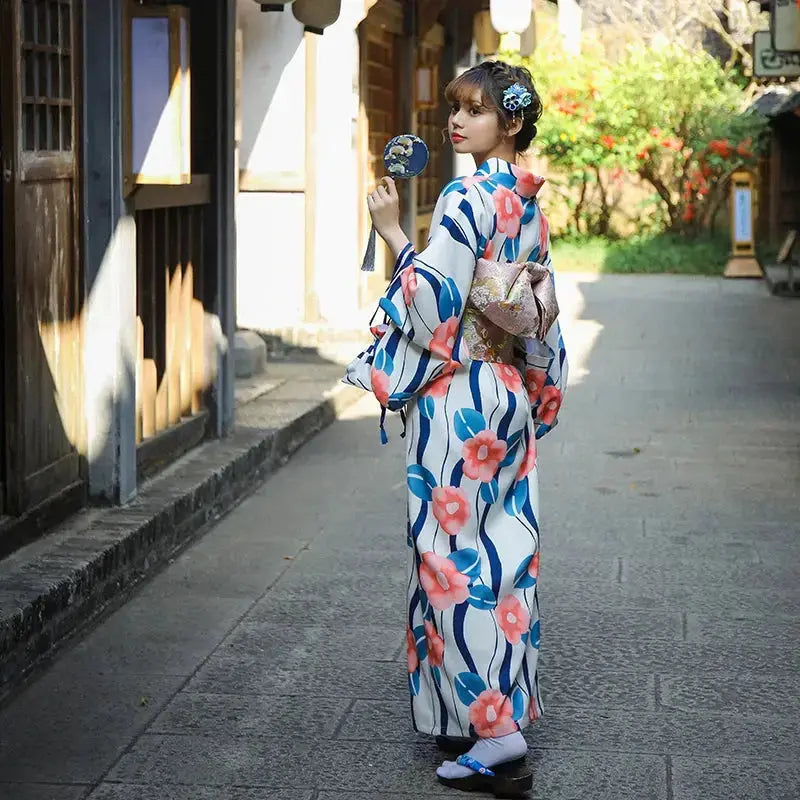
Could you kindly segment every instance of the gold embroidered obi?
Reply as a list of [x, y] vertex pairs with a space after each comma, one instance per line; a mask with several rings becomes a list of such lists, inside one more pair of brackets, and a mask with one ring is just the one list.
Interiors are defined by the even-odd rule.
[[463, 318], [463, 339], [467, 346], [471, 359], [475, 360], [501, 363], [514, 365], [514, 353], [517, 337], [507, 332], [493, 323], [471, 304], [467, 303]]

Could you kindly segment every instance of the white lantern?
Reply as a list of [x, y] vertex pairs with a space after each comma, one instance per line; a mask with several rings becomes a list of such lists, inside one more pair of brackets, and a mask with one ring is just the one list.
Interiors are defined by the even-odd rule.
[[304, 26], [305, 31], [322, 35], [325, 28], [333, 24], [338, 19], [341, 8], [341, 0], [296, 0], [292, 8], [293, 14]]
[[531, 22], [531, 16], [533, 12], [532, 0], [491, 0], [490, 5], [491, 22], [494, 28], [502, 34], [511, 32], [520, 34], [528, 28]]
[[262, 12], [276, 11], [280, 12], [284, 11], [285, 7], [292, 4], [296, 0], [279, 0], [279, 2], [265, 2], [262, 0], [254, 0], [259, 5]]

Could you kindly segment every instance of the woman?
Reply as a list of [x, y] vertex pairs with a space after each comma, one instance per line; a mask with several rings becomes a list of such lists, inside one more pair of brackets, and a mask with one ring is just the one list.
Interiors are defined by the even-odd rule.
[[367, 198], [375, 228], [397, 257], [394, 277], [380, 305], [387, 317], [367, 355], [371, 388], [384, 407], [407, 412], [408, 540], [414, 560], [408, 590], [408, 667], [414, 729], [437, 737], [439, 744], [462, 754], [456, 762], [446, 761], [436, 770], [441, 782], [458, 788], [493, 791], [497, 795], [524, 792], [533, 782], [523, 760], [528, 748], [520, 730], [542, 713], [537, 670], [539, 627], [537, 588], [539, 548], [536, 440], [554, 426], [566, 379], [566, 358], [558, 324], [551, 325], [542, 342], [510, 334], [481, 313], [492, 280], [473, 286], [474, 270], [487, 262], [538, 262], [550, 270], [548, 226], [534, 197], [544, 180], [516, 167], [516, 155], [530, 146], [542, 108], [528, 71], [499, 62], [484, 62], [458, 77], [445, 90], [451, 106], [447, 130], [455, 152], [473, 155], [478, 170], [472, 175], [446, 185], [437, 202], [427, 247], [418, 255], [399, 226], [398, 196], [390, 177]]

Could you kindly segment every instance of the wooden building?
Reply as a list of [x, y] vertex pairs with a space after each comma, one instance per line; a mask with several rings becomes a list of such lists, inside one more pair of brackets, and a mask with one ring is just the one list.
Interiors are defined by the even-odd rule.
[[[233, 336], [234, 190], [233, 142], [234, 2], [187, 0], [170, 5], [119, 0], [8, 0], [0, 3], [0, 121], [3, 188], [0, 215], [0, 354], [0, 557], [90, 500], [118, 503], [132, 498], [140, 480], [207, 436], [225, 435], [233, 416], [232, 368], [225, 344]], [[132, 82], [133, 18], [147, 14], [183, 18], [184, 67], [191, 75], [191, 92], [184, 99], [185, 151], [192, 154], [181, 183], [139, 185], [130, 175], [131, 91], [138, 92], [147, 105], [147, 88]]]

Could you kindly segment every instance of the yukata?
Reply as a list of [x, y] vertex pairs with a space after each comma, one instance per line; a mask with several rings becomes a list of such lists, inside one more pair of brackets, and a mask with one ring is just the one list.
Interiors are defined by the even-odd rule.
[[417, 254], [409, 243], [399, 255], [392, 280], [379, 306], [387, 316], [371, 348], [359, 357], [369, 365], [369, 386], [385, 409], [405, 411], [408, 500], [407, 538], [411, 563], [407, 595], [407, 662], [413, 724], [417, 731], [431, 735], [495, 737], [511, 733], [542, 715], [537, 666], [540, 622], [538, 597], [539, 541], [536, 441], [555, 425], [567, 376], [566, 354], [557, 320], [542, 340], [519, 339], [492, 324], [468, 301], [478, 257], [501, 262], [538, 261], [551, 270], [548, 226], [535, 198], [543, 180], [501, 159], [489, 159], [472, 176], [453, 180], [441, 193], [434, 212], [427, 247]]

